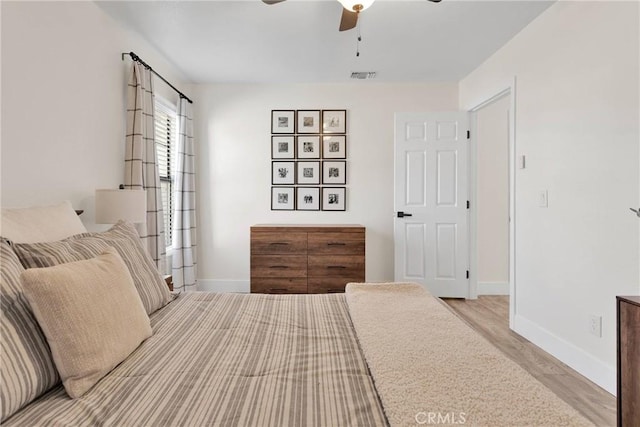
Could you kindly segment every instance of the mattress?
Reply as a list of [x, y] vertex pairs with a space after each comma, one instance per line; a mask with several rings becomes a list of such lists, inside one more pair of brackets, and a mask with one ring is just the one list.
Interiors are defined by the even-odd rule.
[[280, 426], [293, 425], [316, 426], [385, 426], [387, 422], [350, 319], [344, 294], [316, 295], [270, 295], [222, 294], [193, 292], [184, 294], [150, 317], [154, 335], [82, 397], [74, 400], [69, 398], [62, 387], [55, 388], [6, 421], [5, 426], [87, 425], [118, 426], [200, 426], [213, 425], [236, 426]]

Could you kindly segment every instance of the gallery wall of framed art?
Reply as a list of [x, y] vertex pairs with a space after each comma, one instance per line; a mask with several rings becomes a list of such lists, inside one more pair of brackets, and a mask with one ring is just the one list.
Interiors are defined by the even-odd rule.
[[347, 110], [315, 110], [271, 110], [271, 185], [271, 210], [318, 211], [345, 211], [347, 206], [346, 200], [347, 192]]

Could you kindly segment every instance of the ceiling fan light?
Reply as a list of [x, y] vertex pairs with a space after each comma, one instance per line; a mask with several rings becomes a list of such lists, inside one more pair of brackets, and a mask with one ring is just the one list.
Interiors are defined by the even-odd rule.
[[349, 11], [361, 12], [370, 6], [376, 0], [338, 0], [343, 6], [343, 7]]

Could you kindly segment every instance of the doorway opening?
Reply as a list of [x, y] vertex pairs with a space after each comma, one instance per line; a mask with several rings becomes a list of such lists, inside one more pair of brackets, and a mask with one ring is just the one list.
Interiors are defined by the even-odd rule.
[[512, 329], [516, 312], [515, 251], [515, 79], [513, 84], [489, 97], [470, 110], [474, 137], [470, 152], [470, 196], [472, 203], [470, 222], [470, 265], [472, 273], [470, 277], [470, 297], [475, 298], [479, 295], [509, 295], [509, 325]]

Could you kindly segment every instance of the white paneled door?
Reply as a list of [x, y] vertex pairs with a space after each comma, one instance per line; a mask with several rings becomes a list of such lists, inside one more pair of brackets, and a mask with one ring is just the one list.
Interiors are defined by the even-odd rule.
[[469, 297], [468, 266], [469, 262], [468, 193], [468, 114], [464, 112], [447, 113], [397, 113], [395, 117], [395, 215], [394, 237], [395, 253], [395, 281], [420, 283], [437, 297]]

